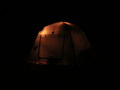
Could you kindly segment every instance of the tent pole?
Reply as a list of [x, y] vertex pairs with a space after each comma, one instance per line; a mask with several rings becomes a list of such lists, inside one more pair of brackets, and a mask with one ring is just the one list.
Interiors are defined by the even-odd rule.
[[62, 57], [61, 64], [62, 66], [63, 60], [64, 51], [65, 39], [65, 33], [63, 39], [63, 43], [62, 47], [63, 45], [62, 50]]
[[69, 31], [68, 31], [71, 43], [73, 52], [73, 55], [75, 59], [75, 63], [73, 64], [77, 64], [77, 60], [75, 51], [73, 41], [71, 36], [71, 32]]
[[40, 45], [41, 41], [41, 34], [39, 38], [39, 42], [38, 53], [38, 60], [36, 61], [39, 61], [40, 49], [40, 47], [41, 43]]

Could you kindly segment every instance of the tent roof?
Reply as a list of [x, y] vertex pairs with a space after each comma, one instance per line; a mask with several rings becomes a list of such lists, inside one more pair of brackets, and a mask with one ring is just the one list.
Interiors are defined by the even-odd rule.
[[[44, 27], [42, 31], [39, 32], [39, 34], [53, 34], [51, 33], [58, 34], [64, 32], [65, 29], [72, 28], [75, 30], [78, 30], [76, 31], [80, 30], [77, 26], [68, 22], [60, 21], [61, 22], [57, 22]], [[61, 32], [61, 30], [62, 30], [62, 31]]]

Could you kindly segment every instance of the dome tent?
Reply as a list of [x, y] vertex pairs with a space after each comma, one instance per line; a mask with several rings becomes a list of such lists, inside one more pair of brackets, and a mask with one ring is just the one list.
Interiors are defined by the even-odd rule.
[[28, 62], [43, 65], [80, 65], [80, 63], [79, 56], [81, 52], [85, 50], [90, 48], [90, 44], [87, 38], [84, 33], [80, 30], [80, 28], [73, 24], [66, 22], [60, 21], [62, 22], [57, 22], [44, 27], [38, 34], [31, 51], [30, 55], [28, 59]]

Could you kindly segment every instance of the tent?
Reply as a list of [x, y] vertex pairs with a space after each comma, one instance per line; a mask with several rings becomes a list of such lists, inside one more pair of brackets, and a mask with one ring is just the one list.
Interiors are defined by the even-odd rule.
[[79, 56], [81, 52], [85, 50], [90, 48], [91, 46], [87, 38], [81, 29], [77, 26], [68, 22], [60, 21], [62, 22], [57, 22], [44, 27], [38, 34], [35, 41], [29, 56], [28, 61], [29, 63], [33, 63], [43, 65], [80, 65], [80, 61]]

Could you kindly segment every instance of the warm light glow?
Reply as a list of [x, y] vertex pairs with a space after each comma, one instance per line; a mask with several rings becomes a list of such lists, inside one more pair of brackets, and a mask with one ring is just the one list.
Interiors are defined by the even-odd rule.
[[37, 64], [39, 64], [39, 62], [34, 63]]
[[72, 24], [68, 22], [63, 22], [68, 25], [72, 25]]
[[40, 64], [43, 65], [48, 64], [47, 61], [34, 61], [30, 63], [36, 64]]
[[42, 34], [46, 34], [47, 32], [47, 30], [42, 30], [44, 31], [40, 31], [39, 34], [39, 35]]
[[46, 64], [48, 63], [44, 61], [40, 61], [40, 64]]

